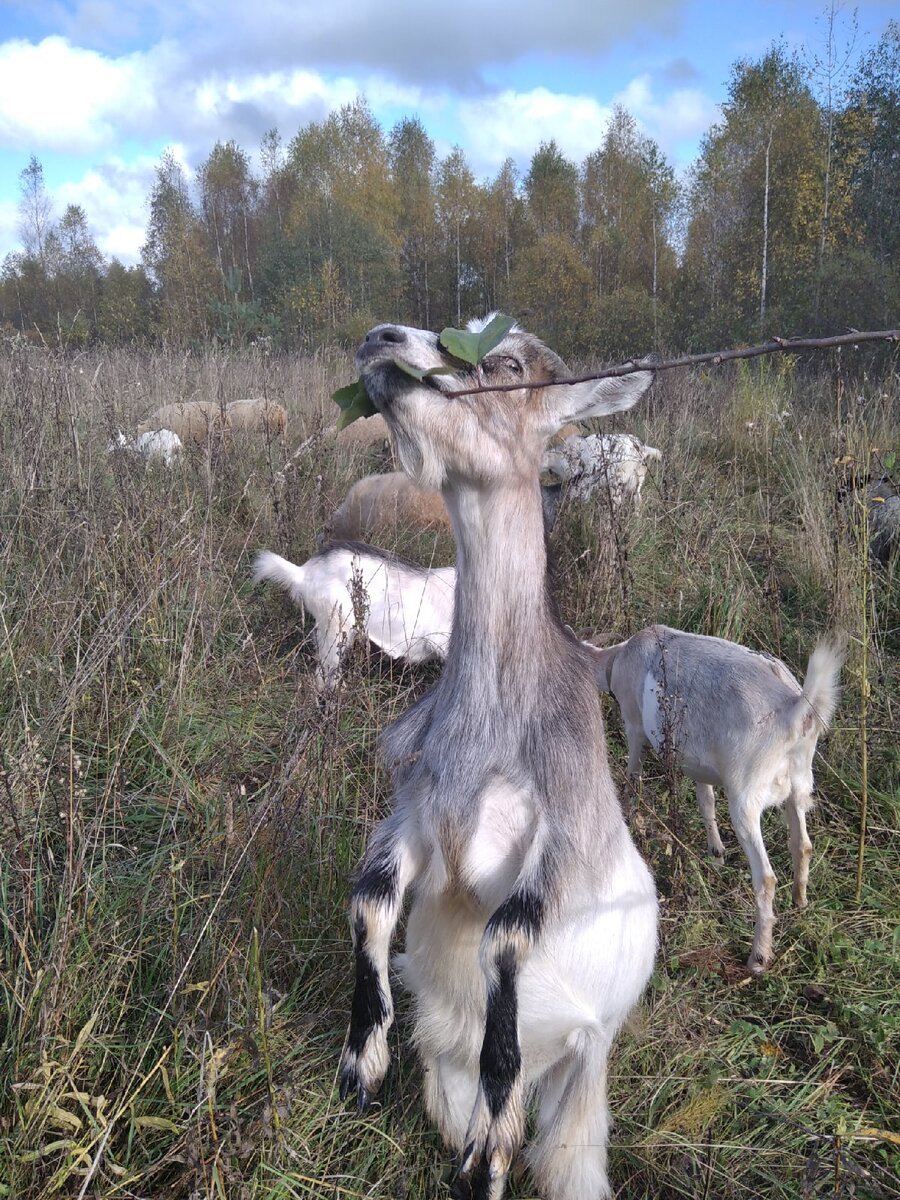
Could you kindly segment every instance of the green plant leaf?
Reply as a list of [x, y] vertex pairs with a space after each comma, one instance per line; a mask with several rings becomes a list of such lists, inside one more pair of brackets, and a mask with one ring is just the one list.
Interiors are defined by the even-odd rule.
[[338, 389], [333, 393], [332, 398], [338, 405], [341, 411], [337, 421], [337, 427], [338, 431], [342, 430], [359, 418], [369, 417], [377, 412], [369, 397], [362, 380], [358, 378], [354, 383]]
[[447, 327], [440, 334], [440, 342], [451, 355], [473, 365], [477, 365], [491, 350], [495, 348], [516, 322], [514, 318], [498, 313], [492, 319], [481, 331], [477, 332]]

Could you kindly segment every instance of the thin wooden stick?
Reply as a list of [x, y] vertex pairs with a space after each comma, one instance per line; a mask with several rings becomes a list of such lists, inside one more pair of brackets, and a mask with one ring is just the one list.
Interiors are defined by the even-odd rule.
[[[776, 337], [765, 343], [740, 349], [723, 350], [687, 355], [657, 363], [652, 360], [632, 361], [591, 373], [555, 381], [561, 384], [573, 384], [606, 378], [618, 377], [644, 370], [660, 371], [706, 363], [720, 364], [724, 362], [780, 352], [795, 352], [803, 350], [816, 350], [873, 341], [900, 341], [900, 329], [877, 331], [855, 331], [823, 338], [787, 338]], [[543, 383], [519, 383], [495, 386], [480, 386], [445, 392], [449, 398], [486, 392], [505, 392], [547, 386]]]

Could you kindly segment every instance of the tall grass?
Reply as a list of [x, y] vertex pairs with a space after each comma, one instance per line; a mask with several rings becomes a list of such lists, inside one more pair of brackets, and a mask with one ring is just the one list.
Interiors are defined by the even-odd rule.
[[[8, 342], [0, 348], [0, 979], [4, 1033], [0, 1055], [0, 1197], [421, 1197], [445, 1195], [445, 1156], [421, 1112], [420, 1085], [401, 1010], [383, 1105], [359, 1119], [336, 1100], [335, 1071], [348, 1012], [351, 967], [344, 913], [350, 873], [391, 791], [375, 753], [377, 735], [435, 676], [356, 655], [336, 705], [317, 706], [301, 623], [284, 597], [247, 586], [247, 560], [262, 545], [301, 562], [351, 480], [377, 464], [341, 454], [321, 428], [332, 419], [328, 394], [353, 373], [348, 358], [105, 352], [65, 356]], [[665, 462], [645, 488], [642, 514], [619, 531], [618, 574], [599, 570], [596, 548], [605, 535], [603, 513], [568, 508], [552, 538], [563, 618], [619, 637], [654, 620], [776, 651], [801, 675], [818, 634], [838, 624], [854, 636], [842, 708], [820, 752], [809, 911], [793, 913], [786, 884], [778, 889], [777, 961], [764, 980], [750, 982], [740, 967], [752, 934], [753, 902], [746, 863], [732, 840], [724, 872], [707, 870], [702, 829], [687, 786], [679, 787], [678, 821], [651, 766], [632, 823], [660, 884], [663, 918], [659, 964], [644, 1005], [613, 1055], [611, 1172], [622, 1197], [898, 1196], [898, 794], [897, 685], [900, 674], [897, 572], [868, 575], [857, 522], [835, 499], [834, 458], [891, 444], [900, 389], [896, 377], [864, 383], [837, 409], [833, 384], [790, 374], [722, 373], [660, 379], [642, 412], [616, 421], [663, 449]], [[291, 412], [288, 446], [258, 442], [193, 452], [172, 472], [106, 454], [110, 434], [174, 398], [232, 399], [270, 395]], [[859, 904], [853, 898], [859, 815], [861, 596], [867, 612], [869, 761], [867, 854]], [[397, 546], [423, 560], [452, 561], [452, 544], [402, 535]], [[773, 819], [766, 836], [780, 882], [790, 877], [786, 838]], [[616, 710], [607, 708], [610, 748], [620, 780], [626, 755]], [[527, 1177], [511, 1193], [531, 1196]]]

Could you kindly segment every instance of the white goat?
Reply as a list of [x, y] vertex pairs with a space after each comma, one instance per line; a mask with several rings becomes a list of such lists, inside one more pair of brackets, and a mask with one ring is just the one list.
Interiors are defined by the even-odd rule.
[[812, 763], [818, 738], [827, 727], [838, 704], [838, 677], [845, 651], [836, 639], [819, 641], [811, 656], [802, 688], [782, 661], [723, 639], [686, 633], [657, 624], [641, 631], [625, 642], [600, 650], [592, 648], [600, 690], [614, 694], [623, 715], [629, 751], [628, 772], [633, 779], [640, 774], [643, 747], [648, 743], [658, 752], [672, 750], [684, 773], [696, 781], [697, 797], [707, 833], [708, 851], [718, 863], [725, 854], [715, 817], [714, 785], [725, 789], [733, 828], [749, 861], [757, 906], [756, 930], [748, 968], [760, 974], [771, 960], [775, 879], [760, 831], [763, 810], [782, 805], [789, 830], [793, 867], [793, 902], [799, 907], [805, 907], [811, 845], [804, 816], [814, 803]]
[[183, 444], [178, 434], [168, 429], [159, 429], [141, 433], [136, 438], [119, 431], [107, 448], [108, 453], [123, 450], [137, 455], [148, 462], [160, 458], [166, 467], [171, 467], [177, 461], [183, 450]]
[[359, 635], [353, 594], [364, 600], [360, 613], [365, 636], [387, 655], [417, 663], [446, 657], [452, 620], [456, 574], [453, 567], [427, 569], [374, 547], [352, 542], [340, 542], [325, 547], [299, 566], [269, 551], [261, 551], [254, 561], [252, 581], [270, 580], [282, 586], [313, 619], [318, 668], [316, 676], [317, 687], [331, 690], [339, 680], [342, 657]]
[[628, 434], [572, 436], [546, 452], [543, 463], [544, 469], [553, 472], [561, 482], [570, 484], [569, 494], [579, 500], [588, 500], [599, 490], [608, 487], [612, 504], [615, 509], [628, 500], [637, 504], [650, 461], [663, 458], [659, 450], [643, 444], [636, 436]]
[[[350, 902], [357, 982], [341, 1066], [341, 1095], [355, 1091], [360, 1110], [379, 1091], [390, 1059], [388, 1032], [394, 1014], [389, 975], [389, 946], [408, 888], [413, 895], [399, 971], [414, 997], [414, 1041], [422, 1061], [424, 1104], [459, 1161], [453, 1197], [499, 1200], [526, 1129], [526, 1105], [534, 1100], [535, 1124], [527, 1155], [543, 1200], [604, 1200], [611, 1195], [606, 1169], [608, 1052], [652, 971], [656, 942], [656, 899], [653, 881], [628, 832], [610, 772], [591, 658], [557, 616], [549, 584], [538, 467], [548, 439], [563, 424], [632, 407], [652, 380], [650, 372], [568, 386], [566, 365], [535, 337], [514, 329], [474, 368], [464, 369], [442, 349], [436, 333], [383, 324], [370, 331], [355, 358], [370, 398], [386, 417], [399, 460], [420, 485], [442, 490], [457, 543], [457, 583], [452, 633], [445, 666], [435, 686], [385, 731], [381, 745], [394, 772], [395, 810], [373, 828]], [[459, 373], [418, 380], [396, 366], [398, 360], [422, 372], [449, 365]], [[460, 397], [448, 394], [483, 382], [516, 388]]]

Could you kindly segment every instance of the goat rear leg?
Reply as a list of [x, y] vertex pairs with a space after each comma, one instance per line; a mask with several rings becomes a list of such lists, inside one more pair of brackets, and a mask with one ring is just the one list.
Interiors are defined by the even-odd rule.
[[764, 845], [761, 828], [761, 815], [765, 804], [755, 796], [740, 795], [734, 801], [729, 795], [729, 812], [737, 838], [748, 859], [757, 906], [757, 913], [753, 945], [746, 965], [753, 974], [762, 974], [772, 958], [772, 941], [774, 925], [774, 895], [777, 882]]
[[390, 941], [400, 915], [404, 892], [417, 873], [417, 860], [397, 818], [391, 817], [379, 824], [373, 834], [351, 897], [350, 919], [356, 965], [356, 978], [349, 1029], [340, 1065], [340, 1094], [342, 1101], [355, 1090], [358, 1111], [362, 1112], [381, 1087], [390, 1059], [387, 1036], [394, 1014], [388, 973]]
[[582, 1029], [569, 1038], [574, 1053], [545, 1077], [540, 1086], [541, 1096], [534, 1142], [527, 1154], [539, 1194], [549, 1200], [606, 1200], [612, 1193], [606, 1172], [607, 1144], [610, 1122], [606, 1085], [609, 1040], [595, 1029]]
[[725, 849], [721, 839], [716, 819], [715, 806], [715, 795], [711, 785], [703, 783], [696, 783], [696, 794], [706, 831], [708, 852], [715, 866], [720, 867], [724, 864]]
[[809, 796], [799, 795], [792, 791], [785, 804], [785, 818], [788, 825], [793, 868], [793, 904], [799, 908], [805, 908], [807, 904], [807, 888], [810, 862], [812, 854], [812, 844], [807, 832], [806, 821], [806, 811], [812, 802]]

